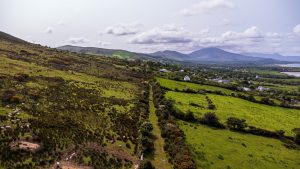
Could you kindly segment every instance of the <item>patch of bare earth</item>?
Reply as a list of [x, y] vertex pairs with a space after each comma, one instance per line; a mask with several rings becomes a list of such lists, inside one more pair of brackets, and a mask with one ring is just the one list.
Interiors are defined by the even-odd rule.
[[16, 141], [11, 143], [10, 144], [10, 148], [13, 150], [23, 149], [24, 150], [32, 151], [34, 152], [39, 150], [42, 146], [40, 143], [36, 143], [27, 141]]
[[[59, 163], [59, 165], [60, 169], [91, 169], [91, 167], [79, 165], [73, 162], [69, 161], [63, 161]], [[57, 166], [55, 166], [51, 169], [56, 169]]]

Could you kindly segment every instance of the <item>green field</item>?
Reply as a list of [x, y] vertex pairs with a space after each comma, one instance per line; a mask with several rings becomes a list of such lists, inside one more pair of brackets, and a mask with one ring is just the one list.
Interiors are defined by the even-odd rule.
[[185, 133], [187, 142], [191, 150], [195, 157], [197, 166], [199, 168], [205, 168], [222, 169], [226, 168], [237, 169], [267, 169], [265, 168], [280, 169], [284, 168], [291, 169], [297, 169], [300, 165], [300, 151], [288, 149], [282, 145], [282, 142], [278, 140], [247, 134], [242, 134], [225, 130], [217, 130], [201, 125], [196, 125], [178, 120], [178, 124]]
[[[207, 100], [205, 99], [205, 95], [199, 94], [190, 94], [170, 91], [165, 94], [166, 99], [170, 99], [175, 101], [175, 107], [180, 110], [184, 112], [190, 110], [194, 112], [196, 116], [200, 117], [207, 112], [215, 112], [222, 122], [224, 122], [230, 117], [234, 117], [246, 119], [246, 122], [250, 125], [273, 131], [278, 130], [284, 130], [287, 135], [293, 135], [292, 129], [299, 127], [300, 115], [300, 110], [277, 107], [260, 104], [229, 96], [225, 96], [210, 94], [206, 95], [213, 101], [216, 107], [216, 110], [211, 110], [207, 109]], [[201, 107], [191, 106], [190, 103], [194, 103], [199, 105]]]
[[193, 83], [185, 82], [176, 81], [162, 78], [156, 78], [156, 79], [162, 87], [169, 88], [167, 89], [174, 90], [176, 89], [180, 91], [190, 88], [188, 89], [199, 90], [217, 91], [222, 91], [224, 93], [229, 95], [234, 92], [234, 91], [219, 87], [206, 85], [202, 85]]

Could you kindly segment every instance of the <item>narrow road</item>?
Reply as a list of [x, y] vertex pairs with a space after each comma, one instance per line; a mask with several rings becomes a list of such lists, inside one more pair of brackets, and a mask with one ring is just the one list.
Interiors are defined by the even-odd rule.
[[153, 94], [152, 87], [150, 84], [149, 99], [149, 119], [150, 121], [153, 125], [153, 134], [155, 135], [156, 139], [154, 143], [155, 150], [154, 155], [154, 156], [151, 162], [155, 167], [157, 169], [171, 169], [172, 167], [170, 163], [168, 161], [167, 155], [163, 148], [164, 144], [164, 140], [161, 136], [161, 131], [158, 125], [158, 118], [155, 113], [155, 109], [153, 101]]

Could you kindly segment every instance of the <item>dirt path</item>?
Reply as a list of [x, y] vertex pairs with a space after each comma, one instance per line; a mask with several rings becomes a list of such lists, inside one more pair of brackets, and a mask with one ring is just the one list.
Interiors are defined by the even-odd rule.
[[152, 86], [150, 86], [149, 97], [149, 119], [153, 125], [153, 134], [155, 135], [156, 139], [154, 143], [155, 148], [154, 157], [152, 161], [152, 164], [158, 169], [170, 169], [172, 168], [170, 163], [168, 161], [167, 155], [164, 150], [163, 148], [164, 146], [164, 140], [161, 136], [161, 131], [158, 125], [158, 118], [155, 113], [155, 109], [153, 101], [153, 95]]

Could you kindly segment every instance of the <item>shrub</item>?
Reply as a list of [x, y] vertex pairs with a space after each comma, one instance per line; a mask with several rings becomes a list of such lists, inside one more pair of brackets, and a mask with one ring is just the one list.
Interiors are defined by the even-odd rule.
[[292, 130], [295, 134], [295, 138], [294, 139], [295, 143], [299, 144], [300, 146], [300, 128], [296, 128]]
[[202, 123], [215, 127], [221, 128], [225, 128], [223, 124], [220, 123], [218, 118], [215, 113], [209, 112], [207, 113], [205, 113], [202, 118], [202, 120], [201, 118]]
[[197, 121], [195, 117], [193, 112], [189, 110], [188, 110], [185, 116], [185, 120], [188, 121], [193, 122]]
[[149, 160], [144, 160], [140, 162], [139, 169], [155, 169], [155, 168]]
[[144, 135], [149, 135], [153, 129], [153, 126], [151, 122], [147, 121], [143, 123], [140, 127], [140, 132]]
[[229, 128], [235, 130], [244, 130], [245, 128], [246, 126], [247, 128], [246, 120], [244, 119], [240, 119], [233, 117], [231, 117], [227, 119], [226, 123]]

